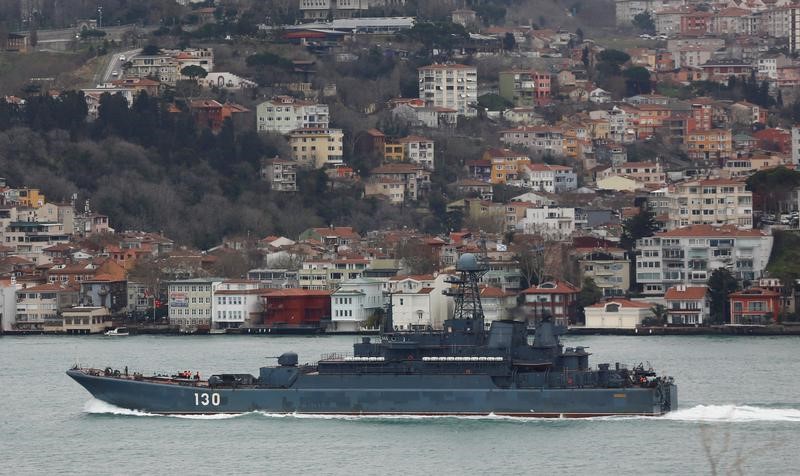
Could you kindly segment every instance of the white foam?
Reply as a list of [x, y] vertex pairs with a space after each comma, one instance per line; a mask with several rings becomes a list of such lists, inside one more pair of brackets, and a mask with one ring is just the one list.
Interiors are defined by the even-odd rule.
[[[166, 417], [202, 420], [223, 420], [253, 414], [269, 418], [283, 418], [356, 421], [373, 420], [425, 421], [454, 419], [459, 420], [520, 422], [555, 421], [565, 421], [561, 418], [534, 418], [498, 415], [466, 415], [462, 416], [450, 415], [349, 415], [292, 413], [275, 413], [259, 411], [233, 414], [157, 414], [122, 408], [97, 399], [92, 399], [85, 404], [84, 412], [91, 414], [106, 414], [141, 417]], [[629, 416], [607, 416], [576, 419], [580, 421], [610, 421], [647, 419], [683, 422], [708, 422], [731, 423], [764, 422], [787, 422], [800, 423], [800, 409], [786, 408], [768, 408], [743, 405], [699, 405], [690, 408], [678, 410], [659, 417]]]
[[84, 409], [84, 413], [95, 414], [106, 414], [141, 417], [167, 417], [188, 419], [209, 420], [229, 419], [244, 415], [246, 413], [220, 414], [157, 414], [136, 410], [122, 408], [98, 399], [92, 399], [85, 404]]
[[745, 405], [740, 406], [732, 405], [698, 405], [692, 408], [682, 409], [666, 414], [662, 418], [675, 421], [718, 422], [728, 422], [733, 423], [766, 421], [771, 422], [791, 422], [800, 423], [800, 409], [788, 408], [770, 408], [749, 406]]

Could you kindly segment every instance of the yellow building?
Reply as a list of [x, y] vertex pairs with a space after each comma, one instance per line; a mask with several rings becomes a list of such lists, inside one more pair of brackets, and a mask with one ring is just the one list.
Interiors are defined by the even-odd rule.
[[531, 162], [530, 158], [527, 156], [509, 149], [489, 149], [484, 154], [483, 159], [491, 161], [491, 177], [490, 179], [492, 184], [502, 184], [519, 180], [524, 170]]
[[403, 143], [386, 143], [384, 147], [384, 157], [385, 161], [403, 161], [405, 157], [405, 148]]
[[339, 129], [317, 128], [296, 129], [286, 136], [292, 151], [292, 159], [302, 166], [318, 169], [328, 166], [335, 166], [343, 164], [343, 131]]
[[27, 188], [22, 189], [18, 189], [18, 200], [20, 205], [27, 206], [33, 208], [38, 208], [45, 205], [46, 201], [45, 196], [39, 189]]

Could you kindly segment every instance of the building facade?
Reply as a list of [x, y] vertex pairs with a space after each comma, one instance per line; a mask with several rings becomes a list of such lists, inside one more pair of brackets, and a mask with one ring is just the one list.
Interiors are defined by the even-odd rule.
[[460, 115], [468, 117], [473, 117], [477, 115], [477, 69], [473, 66], [458, 64], [432, 64], [418, 69], [419, 77], [419, 97], [425, 100], [426, 106], [433, 107], [443, 107], [453, 109]]

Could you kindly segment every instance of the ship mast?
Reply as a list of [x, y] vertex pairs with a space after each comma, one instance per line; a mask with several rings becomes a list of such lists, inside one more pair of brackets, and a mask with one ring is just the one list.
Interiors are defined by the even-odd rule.
[[447, 282], [457, 287], [446, 290], [446, 294], [453, 297], [455, 301], [455, 310], [453, 315], [453, 319], [459, 320], [479, 320], [483, 321], [484, 317], [480, 296], [479, 282], [481, 278], [487, 271], [484, 267], [480, 265], [476, 255], [469, 253], [465, 253], [457, 260], [456, 269], [458, 276], [448, 278]]

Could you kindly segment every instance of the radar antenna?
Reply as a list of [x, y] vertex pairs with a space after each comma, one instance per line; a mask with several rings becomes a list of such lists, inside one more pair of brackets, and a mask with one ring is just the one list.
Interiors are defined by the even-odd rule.
[[480, 296], [479, 282], [481, 278], [487, 271], [485, 267], [480, 264], [476, 255], [471, 253], [465, 253], [457, 260], [456, 269], [458, 276], [448, 278], [447, 282], [456, 286], [445, 291], [446, 294], [453, 297], [455, 301], [455, 310], [453, 315], [453, 319], [483, 320], [484, 318]]

